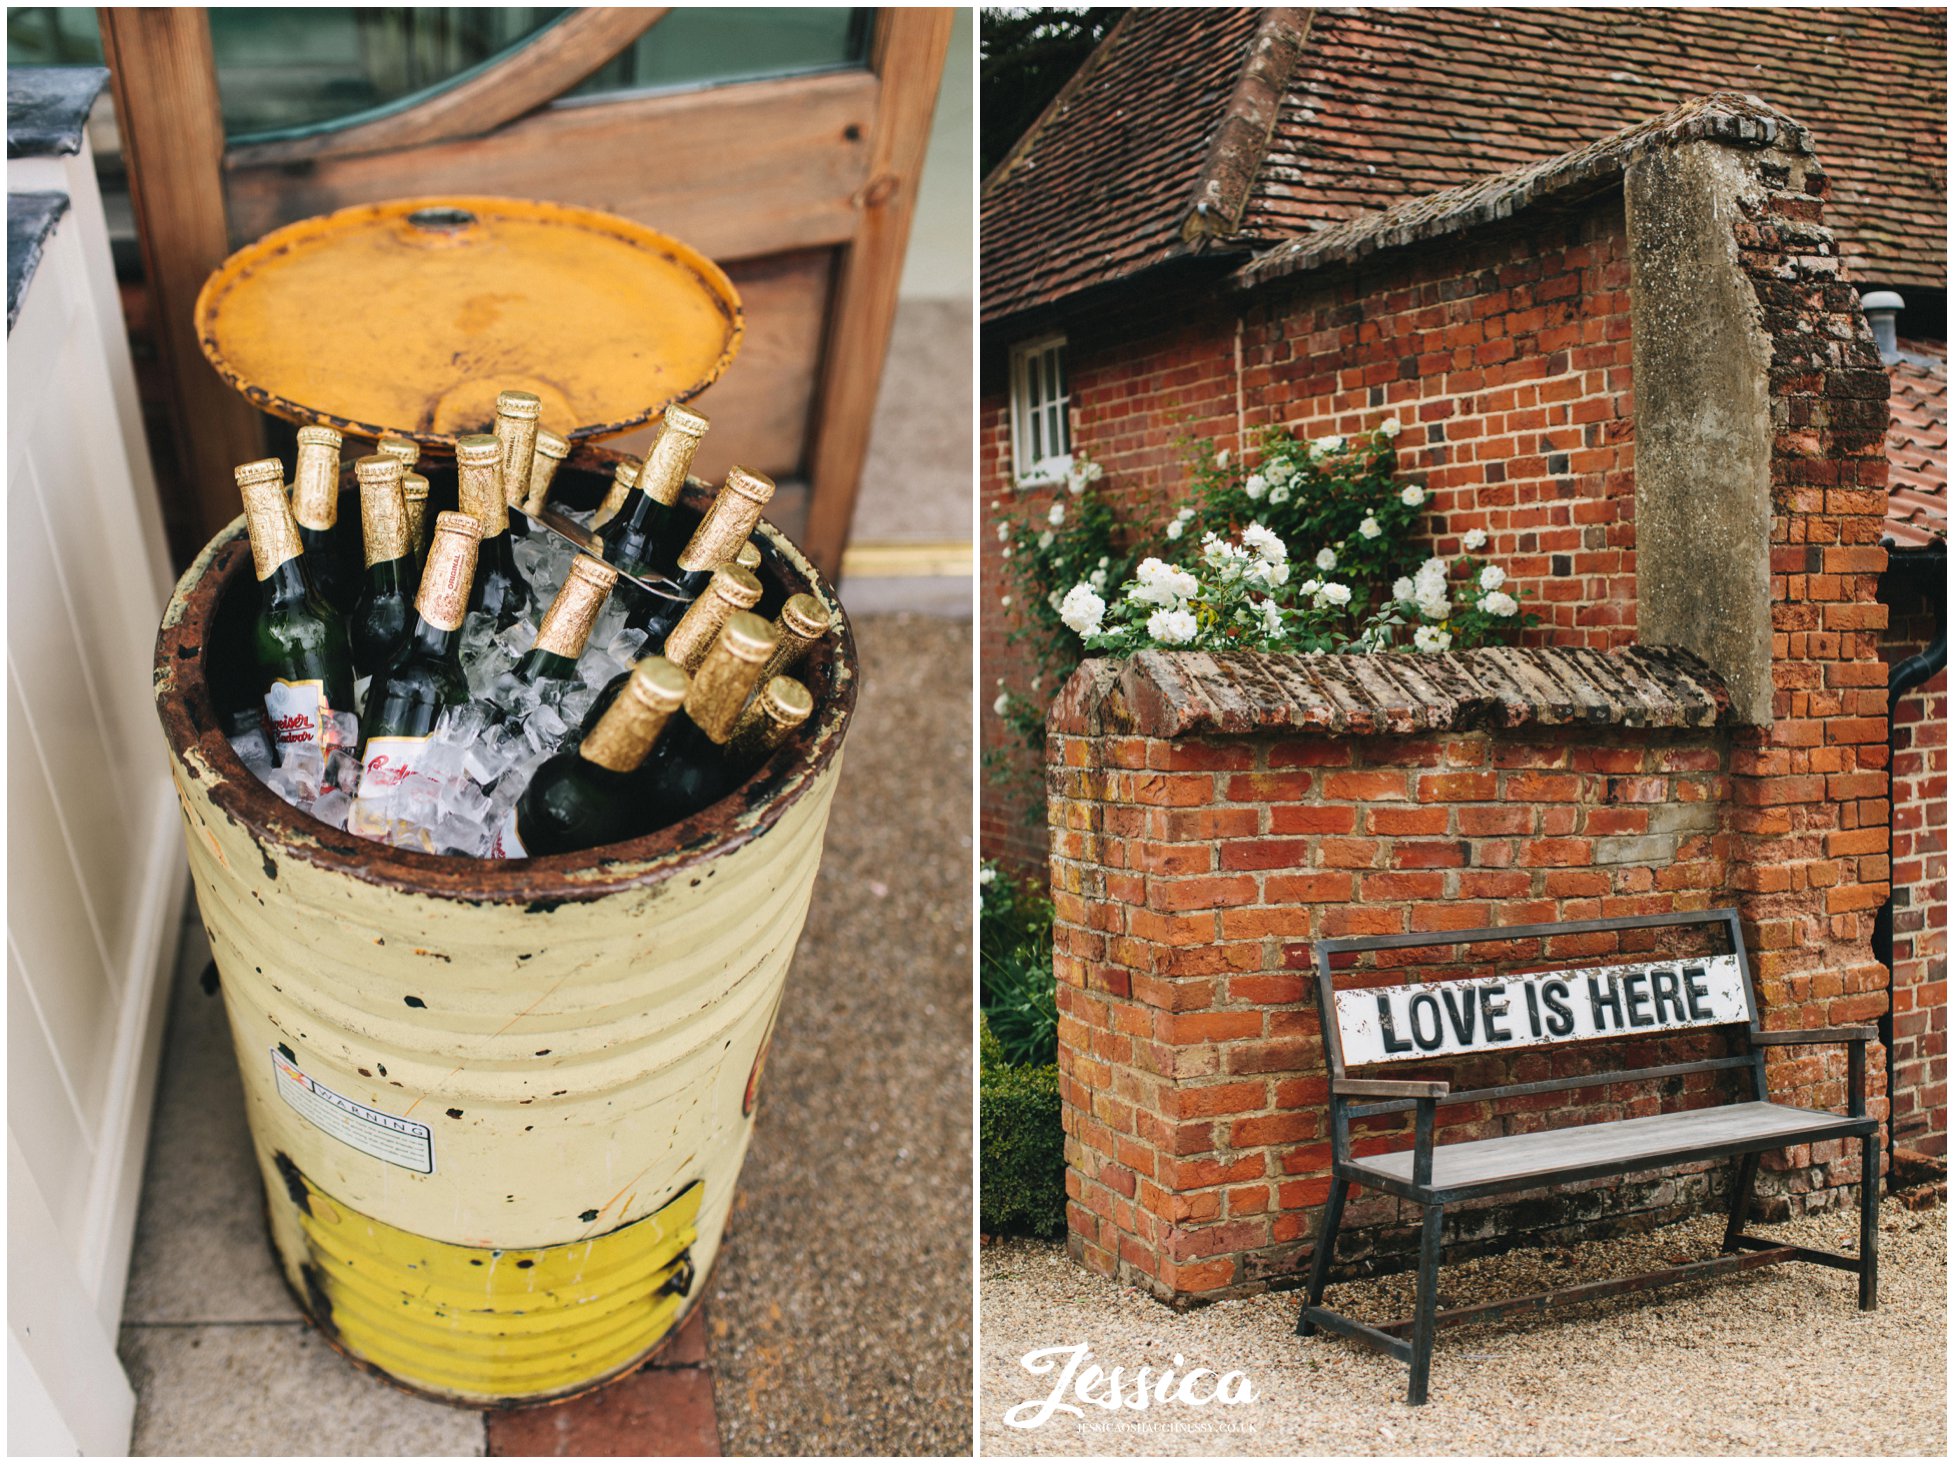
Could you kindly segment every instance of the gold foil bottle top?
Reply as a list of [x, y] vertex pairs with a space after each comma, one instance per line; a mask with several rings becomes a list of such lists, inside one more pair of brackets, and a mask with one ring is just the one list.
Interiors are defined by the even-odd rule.
[[568, 439], [546, 429], [539, 429], [536, 437], [525, 498], [522, 507], [532, 516], [539, 515], [546, 503], [556, 472], [572, 449]]
[[688, 716], [712, 742], [726, 744], [775, 644], [770, 625], [749, 610], [733, 611], [696, 672], [684, 703]]
[[756, 574], [762, 562], [762, 554], [750, 538], [743, 542], [734, 560], [740, 567]]
[[735, 559], [741, 542], [749, 538], [776, 486], [770, 478], [736, 466], [730, 470], [723, 486], [676, 562], [686, 572], [707, 570]]
[[407, 470], [417, 466], [420, 451], [419, 445], [410, 439], [393, 435], [380, 437], [376, 448], [377, 452], [397, 458]]
[[665, 642], [664, 655], [689, 671], [695, 671], [734, 612], [750, 610], [761, 598], [763, 588], [752, 572], [728, 563], [719, 567], [705, 589], [688, 608]]
[[759, 692], [741, 715], [731, 741], [743, 753], [759, 756], [776, 750], [795, 729], [808, 719], [813, 709], [813, 696], [801, 682], [785, 676], [775, 676], [763, 682]]
[[429, 541], [429, 529], [427, 521], [427, 509], [431, 485], [426, 477], [417, 473], [407, 472], [402, 477], [408, 527], [416, 555], [424, 559]]
[[334, 429], [317, 426], [301, 427], [297, 434], [298, 450], [293, 482], [292, 505], [294, 516], [301, 527], [317, 531], [333, 529], [337, 519], [341, 434]]
[[242, 499], [257, 580], [267, 579], [283, 564], [302, 553], [302, 546], [285, 492], [283, 464], [274, 457], [238, 465], [233, 472]]
[[689, 682], [684, 672], [662, 656], [651, 656], [637, 662], [618, 697], [579, 747], [579, 755], [592, 763], [617, 772], [630, 772], [640, 765], [679, 707], [685, 703]]
[[459, 509], [481, 524], [483, 538], [491, 538], [508, 531], [508, 503], [503, 493], [500, 478], [501, 444], [495, 436], [483, 434], [459, 436], [456, 443]]
[[779, 644], [767, 668], [768, 678], [781, 676], [799, 663], [813, 644], [827, 634], [832, 624], [830, 613], [814, 595], [803, 593], [792, 597], [783, 605], [774, 625]]
[[506, 502], [513, 507], [523, 503], [528, 495], [529, 478], [541, 407], [541, 399], [531, 393], [522, 391], [504, 391], [498, 394], [494, 434], [501, 445], [501, 478]]
[[628, 456], [618, 462], [614, 469], [613, 480], [592, 519], [592, 528], [598, 528], [611, 520], [620, 510], [631, 492], [639, 483], [642, 460], [634, 456]]
[[618, 577], [617, 571], [610, 565], [589, 555], [579, 555], [572, 561], [565, 581], [542, 618], [534, 648], [572, 660], [581, 656], [600, 612]]
[[710, 424], [703, 415], [675, 404], [665, 409], [659, 436], [646, 456], [640, 486], [654, 500], [667, 506], [677, 502], [699, 443]]
[[409, 554], [412, 540], [404, 489], [404, 468], [398, 457], [377, 453], [359, 458], [353, 466], [360, 493], [360, 507], [365, 563], [369, 568], [376, 564], [405, 557]]
[[479, 554], [480, 524], [471, 514], [444, 511], [437, 516], [416, 603], [417, 613], [432, 626], [449, 631], [458, 629], [464, 620]]

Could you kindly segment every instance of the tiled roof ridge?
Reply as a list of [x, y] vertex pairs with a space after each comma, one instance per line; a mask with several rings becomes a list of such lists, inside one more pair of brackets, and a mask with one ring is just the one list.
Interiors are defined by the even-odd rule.
[[1235, 282], [1248, 288], [1333, 263], [1346, 263], [1379, 251], [1415, 243], [1503, 219], [1546, 198], [1590, 191], [1620, 179], [1633, 157], [1648, 148], [1704, 140], [1751, 148], [1775, 145], [1806, 156], [1815, 151], [1808, 129], [1760, 98], [1738, 91], [1717, 91], [1689, 101], [1574, 150], [1541, 161], [1408, 200], [1382, 211], [1364, 214], [1262, 251], [1234, 274]]
[[1269, 7], [1259, 21], [1197, 179], [1180, 233], [1184, 246], [1201, 247], [1207, 240], [1232, 236], [1239, 230], [1267, 152], [1290, 79], [1307, 39], [1312, 11], [1306, 8]]
[[1342, 734], [1360, 736], [1562, 725], [1645, 728], [1705, 728], [1728, 725], [1733, 711], [1721, 678], [1696, 656], [1681, 648], [1632, 646], [1609, 652], [1580, 648], [1485, 647], [1449, 653], [1308, 656], [1258, 653], [1219, 656], [1190, 652], [1144, 651], [1124, 660], [1090, 659], [1069, 680], [1052, 708], [1047, 726], [1073, 735], [1134, 735], [1173, 738], [1200, 735]]

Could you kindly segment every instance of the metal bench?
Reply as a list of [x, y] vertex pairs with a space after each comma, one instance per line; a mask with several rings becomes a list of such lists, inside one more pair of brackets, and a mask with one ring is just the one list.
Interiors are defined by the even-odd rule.
[[[1316, 942], [1315, 951], [1333, 1130], [1332, 1178], [1296, 1330], [1306, 1337], [1319, 1328], [1378, 1347], [1410, 1364], [1408, 1403], [1425, 1403], [1434, 1335], [1440, 1325], [1484, 1320], [1800, 1259], [1857, 1273], [1861, 1310], [1877, 1305], [1878, 1122], [1865, 1111], [1865, 1045], [1876, 1033], [1872, 1026], [1800, 1031], [1762, 1031], [1736, 911], [1716, 911]], [[1436, 1306], [1444, 1208], [1462, 1201], [1722, 1157], [1737, 1161], [1721, 1255], [1657, 1271], [1442, 1312]], [[1411, 982], [1403, 972], [1369, 971], [1364, 984], [1337, 990], [1332, 976], [1341, 955], [1682, 927], [1722, 928], [1728, 951], [1710, 956], [1657, 956], [1507, 976]], [[1853, 1138], [1862, 1140], [1859, 1255], [1852, 1257], [1747, 1235], [1743, 1228], [1761, 1152], [1798, 1144]], [[1645, 1116], [1435, 1145], [1438, 1107], [1747, 1068], [1750, 1099]], [[1363, 1185], [1424, 1206], [1413, 1317], [1385, 1326], [1366, 1325], [1321, 1304], [1350, 1185]], [[1718, 1027], [1731, 1031], [1730, 1055], [1455, 1091], [1446, 1082], [1350, 1077], [1346, 1069], [1407, 1061], [1470, 1060], [1501, 1052], [1588, 1040], [1643, 1039]], [[1846, 1043], [1850, 1110], [1846, 1115], [1773, 1103], [1767, 1095], [1763, 1049], [1769, 1046]], [[1398, 1152], [1353, 1154], [1352, 1120], [1415, 1110], [1413, 1148]]]

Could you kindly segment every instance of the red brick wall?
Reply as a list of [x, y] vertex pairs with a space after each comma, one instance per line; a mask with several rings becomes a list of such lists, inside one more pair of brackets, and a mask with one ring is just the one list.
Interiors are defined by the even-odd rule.
[[[1152, 292], [1067, 325], [1075, 447], [1105, 467], [1104, 486], [1129, 510], [1137, 539], [1155, 537], [1166, 510], [1185, 494], [1183, 438], [1206, 437], [1237, 455], [1262, 427], [1279, 423], [1308, 436], [1362, 432], [1396, 416], [1401, 475], [1430, 490], [1429, 536], [1437, 552], [1456, 553], [1465, 530], [1486, 529], [1490, 554], [1544, 619], [1529, 643], [1610, 647], [1634, 640], [1634, 551], [1628, 271], [1622, 203], [1616, 198], [1517, 236], [1420, 250], [1329, 282], [1270, 287], [1237, 299], [1216, 286]], [[1030, 672], [997, 611], [1007, 590], [996, 537], [982, 534], [984, 746], [999, 747], [1002, 728], [989, 711], [1000, 677], [1022, 694]], [[981, 821], [984, 853], [1026, 866], [1042, 858], [1037, 805], [1018, 785], [986, 784]], [[1001, 390], [983, 398], [980, 430], [983, 497], [1013, 514], [1043, 510], [1050, 493], [1011, 493], [1008, 402]]]
[[[1947, 1153], [1946, 867], [1947, 679], [1944, 670], [1904, 695], [1895, 708], [1892, 847], [1894, 899], [1892, 995], [1893, 1025], [1893, 1134], [1895, 1144], [1940, 1157]], [[1889, 668], [1923, 649], [1938, 635], [1938, 620], [1926, 588], [1916, 582], [1891, 600], [1892, 618], [1881, 647]]]

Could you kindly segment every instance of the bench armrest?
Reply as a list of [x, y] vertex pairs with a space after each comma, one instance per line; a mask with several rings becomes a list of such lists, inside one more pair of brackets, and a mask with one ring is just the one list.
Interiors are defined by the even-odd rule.
[[1750, 1040], [1758, 1046], [1779, 1046], [1857, 1042], [1869, 1042], [1877, 1039], [1877, 1029], [1872, 1026], [1850, 1026], [1834, 1028], [1767, 1031], [1752, 1031]]
[[1443, 1098], [1449, 1094], [1450, 1084], [1442, 1081], [1392, 1080], [1339, 1078], [1332, 1081], [1331, 1092], [1337, 1096], [1360, 1097], [1431, 1099]]

